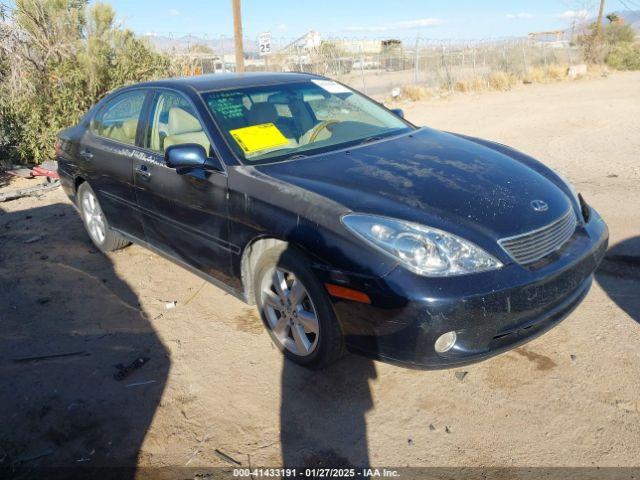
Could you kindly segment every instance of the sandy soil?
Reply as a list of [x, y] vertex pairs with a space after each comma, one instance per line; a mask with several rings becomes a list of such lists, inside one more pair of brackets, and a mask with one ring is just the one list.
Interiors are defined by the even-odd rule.
[[[451, 99], [405, 105], [406, 117], [417, 123], [496, 140], [526, 151], [565, 173], [610, 225], [612, 250], [585, 302], [557, 328], [522, 348], [464, 369], [427, 372], [406, 370], [351, 355], [322, 373], [311, 373], [284, 361], [272, 345], [252, 308], [137, 245], [107, 256], [98, 253], [84, 232], [81, 221], [61, 191], [0, 204], [0, 467], [54, 465], [231, 466], [222, 453], [245, 465], [279, 465], [284, 461], [300, 464], [326, 457], [358, 465], [405, 466], [638, 466], [640, 455], [640, 265], [640, 162], [640, 73], [580, 82], [524, 87], [512, 92], [457, 96]], [[149, 360], [121, 381], [114, 379], [118, 364], [127, 365], [141, 356]], [[52, 354], [72, 354], [38, 361], [26, 358]], [[165, 304], [178, 301], [172, 310]]]

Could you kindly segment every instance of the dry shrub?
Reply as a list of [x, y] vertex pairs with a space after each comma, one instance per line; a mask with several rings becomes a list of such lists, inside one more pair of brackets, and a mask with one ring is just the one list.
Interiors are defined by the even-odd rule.
[[413, 101], [418, 101], [427, 99], [431, 98], [435, 96], [434, 90], [418, 85], [407, 85], [402, 87], [402, 97], [408, 100]]
[[553, 64], [545, 67], [544, 69], [547, 77], [553, 81], [559, 81], [567, 79], [568, 66], [564, 65], [557, 64]]
[[606, 65], [594, 64], [589, 64], [588, 67], [586, 78], [591, 78], [606, 77], [610, 74], [610, 70]]
[[501, 71], [491, 73], [489, 80], [489, 85], [492, 89], [502, 91], [507, 91], [509, 90], [518, 83], [518, 78], [513, 74]]
[[477, 92], [485, 90], [488, 88], [488, 82], [484, 78], [480, 77], [473, 77], [473, 78], [457, 81], [454, 86], [454, 90], [458, 92]]
[[568, 78], [567, 73], [568, 67], [564, 65], [553, 64], [542, 67], [535, 67], [528, 70], [523, 80], [526, 83], [546, 83], [565, 80]]
[[545, 73], [544, 68], [540, 67], [529, 68], [523, 80], [524, 83], [543, 83], [546, 81], [546, 77]]

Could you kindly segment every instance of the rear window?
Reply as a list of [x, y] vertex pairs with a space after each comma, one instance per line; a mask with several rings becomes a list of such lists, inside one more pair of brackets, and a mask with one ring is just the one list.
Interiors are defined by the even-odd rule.
[[92, 132], [97, 135], [131, 145], [135, 144], [137, 130], [139, 119], [147, 92], [146, 90], [135, 90], [117, 96], [106, 104], [96, 115], [93, 119], [90, 127]]

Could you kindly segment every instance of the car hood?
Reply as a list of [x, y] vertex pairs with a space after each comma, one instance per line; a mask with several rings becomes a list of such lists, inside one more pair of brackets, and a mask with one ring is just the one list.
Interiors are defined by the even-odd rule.
[[[567, 211], [571, 204], [568, 197], [559, 186], [542, 174], [506, 153], [469, 139], [427, 128], [423, 128], [409, 134], [339, 151], [257, 167], [262, 173], [321, 195], [343, 205], [351, 211], [387, 216], [428, 225], [463, 234], [471, 229], [496, 239], [529, 231], [548, 224]], [[548, 206], [547, 211], [535, 211], [530, 203], [535, 200], [543, 200]]]

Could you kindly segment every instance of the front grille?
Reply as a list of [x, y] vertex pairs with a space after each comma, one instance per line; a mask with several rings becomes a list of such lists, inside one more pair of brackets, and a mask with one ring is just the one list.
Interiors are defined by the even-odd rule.
[[572, 236], [576, 228], [577, 224], [576, 215], [571, 207], [564, 215], [557, 220], [541, 228], [522, 234], [501, 239], [498, 242], [507, 253], [517, 262], [521, 264], [529, 264], [539, 260], [562, 247], [567, 240]]

